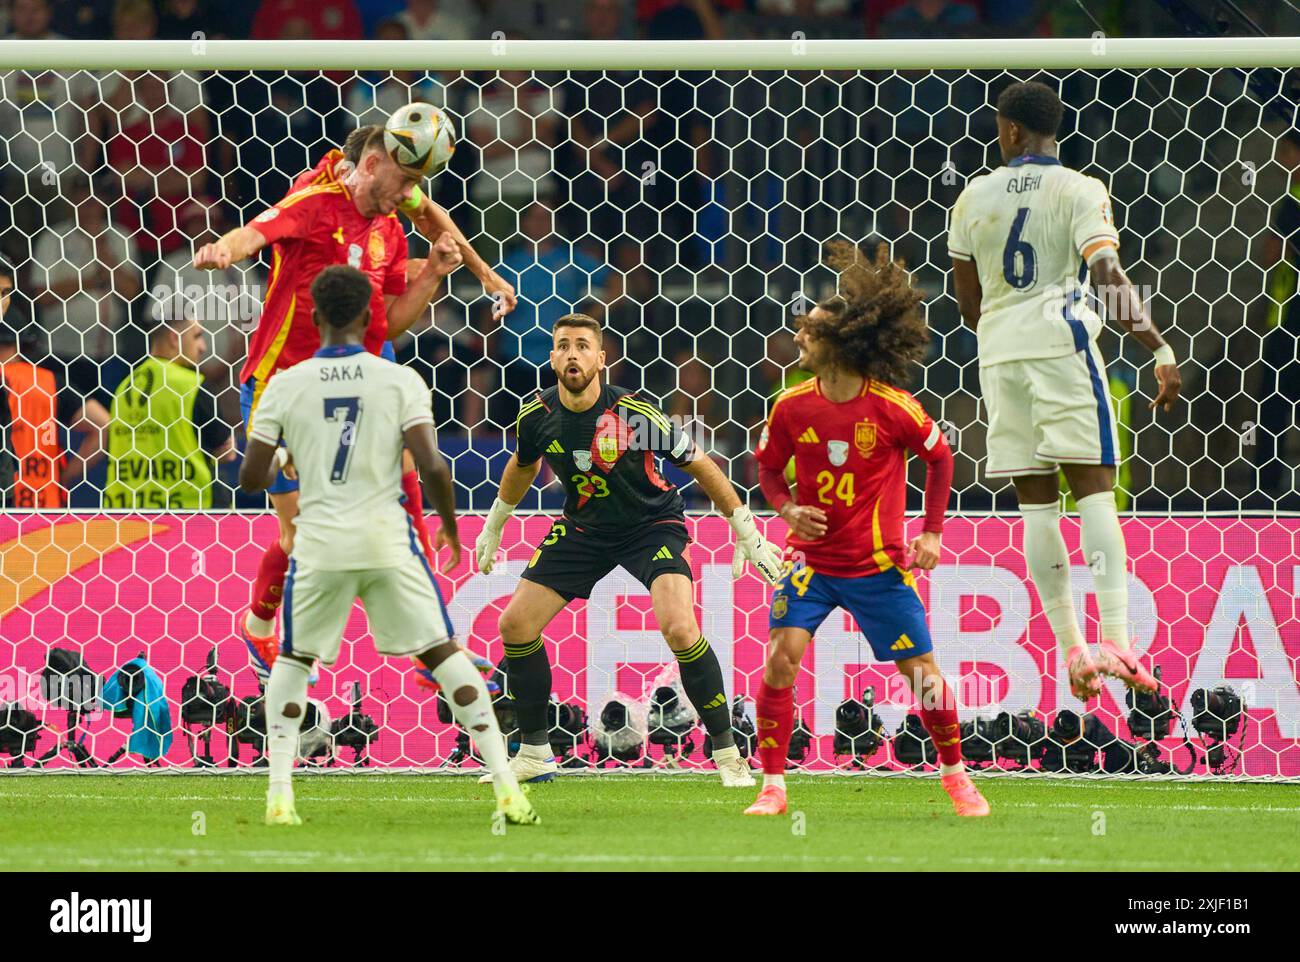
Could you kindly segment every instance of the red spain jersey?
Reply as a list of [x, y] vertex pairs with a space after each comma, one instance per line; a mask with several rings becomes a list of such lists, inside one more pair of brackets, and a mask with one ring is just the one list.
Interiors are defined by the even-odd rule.
[[[827, 534], [813, 542], [789, 536], [786, 550], [801, 552], [813, 571], [835, 577], [854, 577], [875, 574], [894, 566], [903, 566], [907, 452], [911, 450], [931, 462], [950, 457], [945, 438], [917, 400], [909, 392], [867, 379], [858, 397], [842, 403], [830, 402], [820, 391], [820, 380], [814, 377], [781, 393], [774, 404], [755, 456], [763, 467], [773, 471], [784, 471], [791, 457], [795, 458], [797, 504], [818, 507], [827, 514]], [[940, 530], [948, 494], [944, 491], [937, 524], [927, 516], [926, 530]]]
[[[395, 214], [366, 218], [360, 214], [347, 187], [332, 176], [332, 162], [327, 175], [322, 172], [328, 153], [316, 170], [301, 175], [290, 194], [249, 223], [272, 244], [272, 266], [258, 327], [250, 339], [248, 357], [240, 375], [241, 384], [254, 376], [262, 385], [277, 371], [296, 364], [319, 350], [319, 335], [311, 321], [311, 283], [322, 269], [333, 264], [348, 264], [364, 272], [372, 282], [372, 320], [364, 340], [368, 351], [379, 355], [387, 336], [385, 296], [405, 293], [408, 247], [405, 232]], [[297, 186], [306, 178], [307, 186]]]
[[291, 185], [290, 192], [298, 191], [305, 187], [336, 182], [336, 167], [343, 158], [342, 150], [335, 148], [326, 152], [320, 159], [315, 167], [305, 171], [296, 178]]

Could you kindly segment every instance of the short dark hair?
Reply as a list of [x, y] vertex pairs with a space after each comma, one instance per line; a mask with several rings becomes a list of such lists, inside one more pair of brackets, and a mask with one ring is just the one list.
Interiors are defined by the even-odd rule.
[[179, 336], [195, 323], [195, 319], [191, 316], [187, 316], [183, 309], [176, 312], [163, 310], [149, 333], [149, 342], [151, 346], [157, 343], [159, 339], [169, 332]]
[[324, 268], [312, 282], [311, 293], [315, 308], [330, 326], [336, 329], [343, 329], [353, 323], [369, 306], [372, 298], [372, 286], [370, 280], [358, 269], [346, 265], [336, 264]]
[[586, 329], [593, 332], [598, 346], [603, 342], [603, 332], [600, 323], [594, 318], [588, 315], [580, 313], [571, 313], [561, 317], [554, 322], [553, 331], [562, 327], [573, 327]]
[[358, 164], [361, 158], [369, 149], [383, 149], [383, 139], [384, 127], [379, 124], [370, 124], [361, 126], [350, 132], [344, 142], [342, 149], [343, 159], [354, 165]]
[[1012, 83], [1002, 90], [997, 101], [997, 113], [1009, 120], [1016, 122], [1032, 132], [1042, 135], [1056, 137], [1063, 118], [1064, 106], [1056, 91], [1041, 82], [1029, 81]]

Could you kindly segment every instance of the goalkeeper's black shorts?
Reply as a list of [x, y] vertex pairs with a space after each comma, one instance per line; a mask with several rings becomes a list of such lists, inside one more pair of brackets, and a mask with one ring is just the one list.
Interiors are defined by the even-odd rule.
[[675, 517], [639, 525], [623, 539], [581, 528], [565, 517], [556, 521], [529, 561], [522, 578], [551, 588], [567, 601], [576, 598], [588, 599], [594, 585], [619, 565], [648, 588], [660, 574], [677, 573], [692, 577], [688, 554], [690, 538], [683, 521]]

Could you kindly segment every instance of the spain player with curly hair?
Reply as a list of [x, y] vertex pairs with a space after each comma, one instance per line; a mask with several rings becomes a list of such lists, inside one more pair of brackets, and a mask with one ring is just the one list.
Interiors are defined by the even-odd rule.
[[[789, 525], [783, 578], [774, 591], [770, 614], [770, 639], [756, 713], [763, 786], [747, 815], [778, 815], [788, 810], [784, 773], [794, 716], [793, 686], [802, 658], [818, 627], [839, 607], [853, 616], [879, 661], [893, 662], [916, 698], [923, 723], [938, 752], [942, 784], [960, 816], [983, 816], [990, 808], [964, 770], [955, 695], [935, 664], [925, 610], [915, 586], [914, 569], [933, 570], [940, 557], [942, 527], [951, 490], [954, 458], [940, 429], [905, 387], [930, 342], [918, 292], [901, 262], [891, 261], [882, 247], [872, 259], [847, 242], [832, 242], [826, 264], [839, 272], [839, 292], [799, 319], [795, 337], [800, 367], [815, 376], [777, 396], [758, 447], [759, 483], [767, 500]], [[907, 545], [904, 540], [907, 452], [927, 462], [923, 530]], [[792, 495], [784, 471], [793, 456], [797, 491]]]

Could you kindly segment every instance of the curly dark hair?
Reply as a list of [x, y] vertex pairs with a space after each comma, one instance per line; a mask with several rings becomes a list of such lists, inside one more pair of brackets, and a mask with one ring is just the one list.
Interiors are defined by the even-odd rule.
[[358, 269], [346, 265], [334, 264], [323, 269], [312, 282], [311, 293], [315, 308], [332, 328], [341, 329], [348, 327], [369, 307], [372, 296], [372, 289], [369, 279]]
[[1064, 109], [1062, 102], [1056, 91], [1042, 82], [1029, 81], [1012, 83], [1002, 90], [997, 100], [996, 109], [999, 114], [1009, 120], [1019, 123], [1031, 132], [1052, 137], [1056, 136], [1062, 121]]
[[891, 260], [885, 244], [880, 244], [873, 259], [848, 241], [834, 241], [829, 244], [825, 264], [840, 273], [837, 294], [817, 304], [822, 313], [816, 320], [806, 315], [799, 323], [811, 338], [830, 344], [836, 365], [893, 387], [904, 387], [909, 383], [912, 366], [922, 360], [929, 343], [929, 335], [921, 305], [925, 295], [912, 286], [910, 276], [902, 260]]

